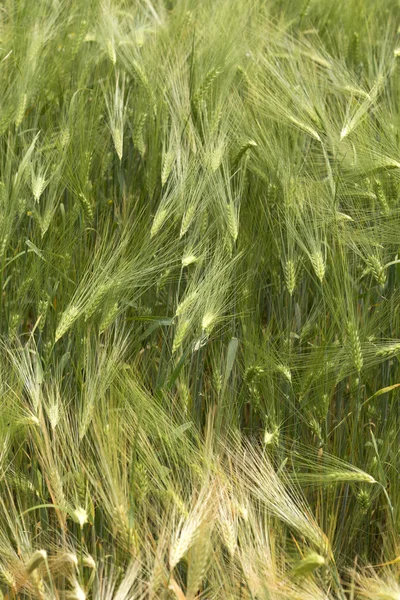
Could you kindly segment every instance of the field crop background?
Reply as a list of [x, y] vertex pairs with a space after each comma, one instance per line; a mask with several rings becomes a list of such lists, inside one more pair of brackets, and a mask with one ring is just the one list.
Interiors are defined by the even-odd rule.
[[7, 599], [124, 600], [400, 600], [400, 309], [400, 3], [390, 0], [2, 0], [0, 12], [0, 595]]

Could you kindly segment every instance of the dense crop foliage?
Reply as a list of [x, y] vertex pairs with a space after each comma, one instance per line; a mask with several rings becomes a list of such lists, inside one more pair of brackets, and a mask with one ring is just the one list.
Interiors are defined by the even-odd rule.
[[400, 548], [400, 365], [400, 4], [390, 0], [2, 0], [0, 14], [0, 589], [5, 598], [133, 600], [143, 599], [314, 600], [400, 599]]

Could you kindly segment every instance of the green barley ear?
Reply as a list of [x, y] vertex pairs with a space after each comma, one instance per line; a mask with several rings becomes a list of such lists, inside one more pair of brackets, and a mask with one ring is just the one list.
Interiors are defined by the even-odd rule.
[[292, 296], [296, 286], [296, 270], [295, 265], [293, 260], [289, 259], [285, 262], [284, 270], [285, 282], [289, 295]]
[[312, 435], [316, 436], [317, 439], [322, 440], [323, 438], [321, 426], [319, 422], [314, 418], [312, 418], [308, 423]]
[[137, 149], [142, 157], [144, 156], [146, 149], [144, 138], [144, 132], [143, 134], [145, 124], [147, 119], [147, 113], [142, 113], [137, 120], [133, 126], [132, 139], [134, 147]]
[[196, 300], [198, 293], [197, 291], [194, 291], [184, 297], [182, 301], [179, 303], [175, 312], [175, 316], [177, 317], [189, 310]]
[[32, 191], [35, 201], [39, 202], [41, 196], [49, 181], [46, 177], [46, 169], [40, 168], [35, 172], [33, 165], [32, 164], [31, 171], [31, 183]]
[[236, 78], [238, 82], [238, 90], [240, 94], [244, 99], [248, 98], [252, 85], [251, 80], [246, 70], [239, 64], [236, 69]]
[[108, 292], [112, 289], [112, 283], [106, 283], [104, 284], [100, 284], [97, 288], [92, 296], [88, 301], [85, 310], [84, 315], [86, 321], [94, 314], [106, 297]]
[[65, 310], [62, 314], [58, 325], [56, 330], [55, 337], [56, 342], [61, 339], [74, 323], [79, 316], [80, 312], [78, 307], [72, 305]]
[[0, 118], [0, 135], [3, 135], [5, 133], [11, 122], [15, 121], [15, 108], [12, 106], [8, 108], [9, 109], [4, 108], [4, 112]]
[[188, 330], [190, 325], [190, 321], [186, 319], [180, 319], [178, 322], [175, 333], [172, 350], [172, 353], [175, 353], [181, 346]]
[[349, 58], [353, 66], [357, 66], [360, 62], [359, 38], [359, 36], [358, 32], [354, 32], [351, 39], [349, 44], [349, 48], [348, 52]]
[[367, 266], [366, 272], [370, 272], [378, 284], [383, 287], [386, 282], [386, 270], [377, 256], [373, 255], [369, 255], [366, 260]]
[[225, 148], [223, 142], [216, 144], [214, 148], [211, 148], [208, 159], [209, 168], [211, 169], [211, 173], [217, 171], [220, 166], [222, 162], [223, 157]]
[[376, 356], [382, 357], [385, 358], [389, 358], [395, 356], [400, 353], [400, 342], [398, 343], [394, 343], [383, 346], [379, 349], [376, 352]]
[[348, 348], [350, 356], [353, 366], [359, 374], [361, 372], [363, 365], [363, 356], [362, 351], [361, 344], [358, 331], [355, 323], [351, 320], [349, 320], [346, 327], [347, 333], [347, 338]]
[[300, 21], [302, 21], [308, 14], [310, 10], [311, 2], [311, 0], [304, 0], [304, 3], [301, 11], [299, 17]]
[[191, 252], [189, 250], [187, 253], [186, 252], [182, 258], [181, 264], [182, 262], [182, 267], [186, 267], [197, 262], [199, 259], [200, 258]]
[[15, 124], [17, 128], [19, 127], [22, 122], [23, 119], [25, 114], [27, 103], [27, 93], [22, 93], [21, 97], [17, 106], [15, 117]]
[[225, 203], [226, 209], [226, 217], [227, 221], [228, 229], [233, 241], [236, 241], [238, 236], [238, 224], [237, 213], [235, 208], [232, 202]]
[[154, 218], [150, 233], [151, 238], [155, 236], [160, 230], [164, 224], [167, 218], [168, 214], [168, 210], [165, 208], [159, 208]]
[[213, 68], [207, 74], [204, 79], [202, 84], [193, 98], [192, 104], [195, 114], [197, 114], [197, 112], [200, 107], [203, 100], [211, 88], [213, 84], [219, 73], [219, 69]]
[[85, 20], [81, 20], [74, 35], [72, 39], [73, 41], [71, 50], [72, 56], [76, 56], [81, 48], [86, 35], [88, 31], [89, 23]]
[[265, 428], [263, 439], [264, 446], [268, 447], [269, 446], [278, 446], [280, 434], [279, 427], [275, 426], [272, 430], [267, 430], [269, 429]]
[[256, 365], [251, 365], [245, 370], [243, 378], [247, 385], [250, 385], [256, 380], [264, 373], [264, 369], [260, 366]]
[[114, 145], [118, 157], [121, 162], [123, 155], [124, 131], [127, 116], [127, 101], [125, 98], [125, 77], [123, 77], [121, 87], [119, 83], [119, 74], [117, 74], [116, 79], [114, 93], [112, 94], [105, 94], [105, 98], [106, 106], [109, 118], [109, 125]]
[[292, 570], [293, 577], [302, 577], [310, 574], [319, 568], [325, 565], [325, 558], [315, 552], [310, 552], [295, 565]]
[[186, 234], [190, 227], [194, 219], [196, 212], [196, 203], [195, 205], [194, 203], [189, 205], [182, 218], [180, 233], [180, 237], [182, 237]]
[[170, 149], [163, 156], [162, 164], [161, 181], [162, 185], [164, 186], [170, 174], [176, 157], [175, 154], [174, 150]]
[[385, 215], [388, 216], [390, 215], [390, 207], [387, 200], [381, 181], [379, 179], [375, 179], [374, 184], [374, 190], [377, 198], [380, 204]]
[[284, 375], [288, 382], [290, 382], [292, 381], [292, 377], [290, 368], [285, 365], [284, 365], [281, 364], [276, 367], [276, 370]]
[[311, 263], [314, 269], [315, 273], [317, 277], [322, 284], [325, 276], [326, 266], [321, 250], [317, 250], [312, 252], [310, 256]]
[[87, 197], [83, 193], [79, 193], [79, 197], [84, 213], [85, 217], [89, 223], [90, 222], [92, 221], [94, 216], [93, 209], [90, 202]]
[[215, 323], [217, 316], [217, 315], [211, 312], [207, 312], [203, 317], [202, 319], [201, 326], [204, 331], [208, 333], [211, 332], [212, 329]]
[[38, 309], [38, 313], [41, 318], [38, 327], [39, 327], [39, 331], [43, 332], [45, 326], [47, 314], [49, 306], [49, 300], [46, 298], [42, 298], [39, 302]]
[[119, 311], [119, 302], [117, 301], [114, 303], [104, 311], [99, 325], [99, 329], [100, 333], [104, 333], [113, 323]]
[[0, 205], [2, 208], [4, 210], [7, 198], [7, 188], [4, 182], [5, 181], [0, 181]]
[[357, 494], [356, 498], [361, 510], [364, 514], [367, 513], [368, 509], [370, 508], [371, 502], [371, 498], [370, 494], [368, 490], [360, 490]]
[[249, 141], [243, 143], [238, 150], [233, 159], [233, 164], [237, 164], [245, 154], [248, 150], [257, 148], [257, 143], [253, 140], [247, 140]]
[[61, 147], [65, 149], [68, 145], [70, 141], [71, 137], [70, 131], [68, 127], [63, 127], [60, 132], [60, 138], [59, 136]]
[[112, 64], [115, 65], [117, 60], [115, 41], [114, 37], [110, 37], [112, 38], [107, 39], [106, 43], [107, 53], [109, 59]]
[[320, 478], [326, 483], [350, 482], [359, 483], [366, 483], [373, 484], [377, 483], [375, 479], [369, 474], [359, 470], [353, 472], [349, 471], [342, 471], [338, 470], [323, 474]]
[[18, 313], [12, 313], [11, 317], [9, 321], [9, 335], [11, 339], [16, 338], [19, 326], [20, 326], [21, 322], [21, 315]]

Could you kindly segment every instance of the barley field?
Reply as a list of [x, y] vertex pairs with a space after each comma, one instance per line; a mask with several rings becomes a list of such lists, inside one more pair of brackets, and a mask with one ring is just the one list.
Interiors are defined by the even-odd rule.
[[395, 0], [1, 0], [0, 15], [0, 600], [400, 600], [400, 3]]

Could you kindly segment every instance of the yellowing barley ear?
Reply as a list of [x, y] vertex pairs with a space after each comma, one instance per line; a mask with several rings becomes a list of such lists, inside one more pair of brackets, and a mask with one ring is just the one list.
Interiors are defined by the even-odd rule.
[[0, 580], [12, 589], [15, 590], [17, 584], [14, 575], [4, 566], [0, 565]]
[[86, 600], [86, 595], [84, 591], [77, 580], [74, 580], [72, 587], [72, 591], [69, 592], [68, 595], [69, 600]]
[[206, 573], [207, 567], [207, 563], [209, 559], [211, 551], [211, 528], [208, 523], [206, 524], [203, 523], [200, 527], [196, 535], [194, 542], [190, 548], [188, 554], [188, 578], [187, 585], [186, 600], [194, 600], [198, 593]]
[[88, 555], [84, 557], [83, 561], [83, 565], [93, 570], [97, 569], [96, 568], [96, 563], [92, 556], [90, 555]]
[[393, 576], [387, 575], [383, 578], [385, 572], [382, 573], [382, 578], [371, 569], [369, 572], [373, 575], [370, 577], [366, 577], [355, 573], [355, 581], [357, 594], [356, 597], [368, 600], [400, 600], [400, 586], [397, 579]]
[[82, 527], [88, 522], [88, 516], [87, 511], [83, 508], [79, 506], [73, 511], [72, 515], [75, 521]]
[[27, 573], [30, 574], [41, 566], [47, 559], [47, 552], [44, 550], [37, 550], [32, 556], [28, 562], [25, 567]]
[[218, 524], [220, 529], [223, 540], [223, 542], [227, 549], [231, 558], [233, 558], [237, 549], [237, 528], [236, 523], [231, 517], [228, 513], [228, 511], [226, 511], [227, 514], [223, 513], [220, 517]]
[[85, 585], [85, 589], [87, 593], [90, 589], [92, 585], [96, 575], [96, 569], [97, 571], [96, 563], [94, 559], [91, 555], [88, 555], [84, 557], [83, 561], [83, 565], [92, 571], [89, 578]]
[[183, 592], [180, 586], [174, 578], [175, 577], [171, 577], [168, 587], [169, 590], [174, 593], [176, 600], [186, 600], [185, 594]]

